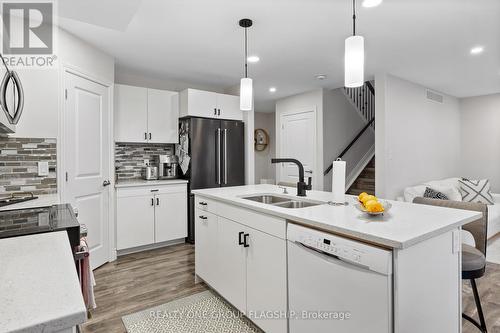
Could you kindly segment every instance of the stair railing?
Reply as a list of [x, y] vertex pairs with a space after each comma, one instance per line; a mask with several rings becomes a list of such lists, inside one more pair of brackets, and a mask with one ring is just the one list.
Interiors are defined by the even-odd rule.
[[363, 86], [354, 88], [344, 88], [346, 96], [350, 99], [354, 106], [366, 121], [372, 120], [375, 116], [375, 90], [371, 82], [367, 81]]
[[[339, 158], [342, 159], [343, 157], [356, 142], [371, 125], [374, 124], [375, 118], [372, 118], [358, 133], [354, 138], [338, 156], [337, 159]], [[329, 166], [324, 172], [325, 177], [333, 168], [333, 163], [329, 165]]]

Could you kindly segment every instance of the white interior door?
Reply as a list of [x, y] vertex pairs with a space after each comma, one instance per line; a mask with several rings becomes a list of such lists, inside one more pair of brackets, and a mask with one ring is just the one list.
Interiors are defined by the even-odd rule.
[[[316, 112], [314, 108], [310, 110], [297, 112], [289, 112], [281, 115], [280, 146], [281, 152], [279, 157], [284, 158], [293, 158], [299, 160], [304, 166], [306, 181], [307, 183], [307, 177], [312, 177], [315, 169], [316, 135]], [[280, 182], [291, 183], [295, 183], [299, 181], [298, 169], [297, 165], [292, 163], [282, 163], [279, 167]]]
[[64, 189], [65, 200], [78, 209], [78, 221], [88, 227], [88, 241], [90, 249], [91, 267], [95, 268], [109, 261], [109, 187], [104, 182], [108, 182], [110, 178], [109, 162], [110, 158], [109, 135], [109, 89], [102, 85], [73, 74], [65, 72], [65, 86], [67, 93], [65, 104], [65, 137], [64, 153], [66, 183]]

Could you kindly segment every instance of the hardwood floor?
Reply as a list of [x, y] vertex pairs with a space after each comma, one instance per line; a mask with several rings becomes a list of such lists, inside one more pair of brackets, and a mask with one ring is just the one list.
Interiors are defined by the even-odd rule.
[[95, 271], [96, 285], [95, 292], [97, 307], [92, 317], [83, 327], [83, 332], [124, 333], [125, 329], [121, 320], [121, 316], [166, 303], [172, 300], [194, 294], [207, 289], [203, 283], [194, 285], [194, 245], [182, 244], [119, 257], [116, 262], [106, 264]]
[[[121, 257], [115, 262], [107, 264], [96, 270], [95, 274], [97, 285], [95, 291], [98, 308], [94, 311], [93, 316], [83, 327], [83, 332], [88, 333], [94, 332], [119, 333], [126, 332], [120, 317], [128, 314], [166, 303], [172, 300], [190, 295], [208, 289], [203, 283], [194, 285], [194, 245], [182, 244], [165, 248], [142, 252]], [[490, 333], [500, 333], [500, 265], [488, 263], [486, 276], [477, 281], [478, 286], [488, 327]], [[466, 282], [464, 289], [463, 305], [466, 312], [476, 318], [476, 312], [471, 291]], [[467, 322], [463, 321], [463, 333], [478, 333], [477, 329]]]

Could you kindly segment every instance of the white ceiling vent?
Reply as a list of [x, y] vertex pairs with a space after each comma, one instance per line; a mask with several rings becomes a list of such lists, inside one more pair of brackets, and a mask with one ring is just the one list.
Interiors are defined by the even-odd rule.
[[443, 95], [437, 93], [429, 90], [427, 90], [427, 99], [430, 100], [435, 101], [433, 102], [443, 103], [444, 98]]

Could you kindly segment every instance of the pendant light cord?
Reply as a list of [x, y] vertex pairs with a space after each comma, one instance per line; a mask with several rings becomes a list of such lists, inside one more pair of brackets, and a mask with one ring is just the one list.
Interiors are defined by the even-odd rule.
[[245, 27], [245, 49], [244, 47], [245, 53], [245, 78], [249, 77], [248, 76], [248, 63], [247, 48], [248, 44], [247, 39], [247, 27]]
[[357, 35], [356, 34], [356, 15], [355, 0], [353, 0], [353, 36]]

